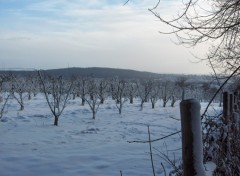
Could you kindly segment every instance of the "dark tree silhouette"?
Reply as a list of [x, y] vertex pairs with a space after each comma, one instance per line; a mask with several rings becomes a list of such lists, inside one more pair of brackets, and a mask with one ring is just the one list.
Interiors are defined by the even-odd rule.
[[[209, 1], [201, 0], [183, 0], [182, 3], [175, 12], [175, 14], [169, 14], [163, 13], [163, 9], [165, 9], [167, 1], [162, 1], [158, 0], [153, 2], [153, 7], [148, 9], [152, 14], [158, 18], [160, 22], [168, 27], [166, 31], [162, 30], [161, 29], [160, 33], [167, 34], [175, 34], [179, 43], [180, 44], [184, 44], [190, 46], [195, 46], [201, 43], [208, 42], [211, 46], [209, 50], [206, 55], [206, 58], [202, 58], [203, 60], [207, 60], [212, 68], [216, 71], [227, 73], [231, 73], [235, 70], [240, 66], [239, 57], [240, 59], [240, 37], [239, 33], [240, 25], [240, 0], [207, 0]], [[124, 5], [125, 5], [132, 0], [127, 0]]]
[[66, 80], [61, 76], [56, 77], [50, 76], [42, 76], [42, 75], [39, 70], [38, 75], [41, 83], [42, 89], [49, 107], [54, 117], [54, 125], [57, 126], [58, 126], [58, 120], [66, 106], [69, 99], [69, 95], [70, 95], [73, 83], [74, 82]]

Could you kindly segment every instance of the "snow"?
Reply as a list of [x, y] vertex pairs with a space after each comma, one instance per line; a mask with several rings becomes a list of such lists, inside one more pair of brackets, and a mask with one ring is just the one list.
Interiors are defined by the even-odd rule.
[[[140, 107], [140, 100], [135, 99], [133, 104], [126, 103], [120, 116], [113, 100], [108, 99], [100, 107], [95, 120], [92, 119], [92, 112], [87, 105], [81, 106], [80, 99], [71, 100], [59, 119], [59, 127], [52, 126], [54, 119], [43, 96], [39, 94], [30, 101], [25, 101], [25, 110], [19, 111], [19, 105], [13, 100], [10, 101], [6, 110], [8, 111], [0, 123], [0, 162], [1, 176], [21, 176], [29, 175], [40, 176], [44, 175], [53, 176], [64, 176], [68, 175], [75, 176], [105, 176], [120, 175], [120, 171], [127, 176], [143, 176], [152, 175], [152, 171], [148, 143], [128, 143], [128, 141], [139, 140], [148, 140], [147, 126], [149, 125], [152, 139], [159, 138], [180, 130], [180, 121], [175, 119], [180, 119], [180, 113], [178, 103], [175, 108], [169, 107], [164, 108], [161, 106], [162, 102], [158, 102], [155, 109], [151, 109], [151, 103], [145, 103], [142, 111], [139, 111]], [[181, 156], [181, 139], [180, 135], [175, 135], [152, 144], [153, 148], [153, 156], [156, 174], [160, 176], [164, 176], [164, 171], [161, 165], [162, 162], [168, 174], [172, 169], [170, 165], [162, 158], [160, 151], [167, 155], [172, 159], [180, 160]]]
[[212, 176], [214, 171], [216, 168], [216, 164], [212, 162], [208, 162], [205, 164], [204, 165], [206, 173], [206, 176]]
[[206, 175], [203, 164], [203, 152], [202, 133], [201, 122], [200, 111], [201, 107], [199, 102], [196, 100], [192, 99], [188, 102], [191, 103], [191, 111], [192, 119], [191, 117], [192, 123], [191, 121], [193, 136], [193, 145], [194, 163], [194, 167], [197, 173], [196, 172], [196, 176], [204, 176]]

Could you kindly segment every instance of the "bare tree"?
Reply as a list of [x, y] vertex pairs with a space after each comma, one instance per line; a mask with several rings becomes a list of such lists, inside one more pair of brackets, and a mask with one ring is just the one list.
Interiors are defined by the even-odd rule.
[[27, 97], [26, 91], [28, 86], [27, 82], [25, 77], [17, 76], [13, 74], [10, 74], [9, 76], [10, 80], [11, 92], [11, 94], [16, 101], [17, 101], [20, 106], [20, 109], [21, 111], [24, 110], [24, 101]]
[[[202, 60], [208, 60], [210, 67], [214, 69], [215, 74], [217, 69], [222, 72], [228, 73], [232, 73], [236, 70], [240, 71], [239, 56], [240, 48], [239, 44], [240, 40], [239, 34], [240, 22], [239, 24], [240, 12], [240, 2], [237, 0], [207, 0], [209, 1], [201, 0], [183, 0], [182, 5], [177, 3], [177, 8], [174, 14], [170, 14], [172, 15], [162, 13], [161, 9], [164, 9], [167, 1], [157, 0], [153, 7], [148, 10], [154, 15], [164, 24], [168, 27], [166, 31], [162, 30], [159, 32], [166, 34], [175, 34], [178, 40], [179, 44], [185, 44], [189, 46], [195, 46], [199, 44], [204, 42], [208, 42], [211, 46], [205, 59]], [[127, 0], [124, 5], [125, 5], [131, 0]]]
[[5, 95], [7, 96], [0, 95], [1, 100], [0, 103], [0, 118], [1, 120], [3, 116], [6, 112], [5, 109], [9, 98], [10, 96], [10, 94]]
[[174, 84], [170, 81], [166, 80], [168, 81], [165, 81], [161, 82], [161, 96], [163, 103], [163, 107], [167, 107], [166, 106], [168, 102], [171, 98], [173, 95], [174, 90], [175, 88]]
[[150, 93], [150, 100], [152, 105], [152, 109], [156, 108], [155, 107], [156, 102], [159, 100], [160, 94], [160, 85], [158, 80], [151, 80], [153, 81], [152, 86]]
[[74, 100], [75, 100], [77, 95], [79, 94], [78, 79], [74, 74], [73, 76], [72, 74], [71, 79], [73, 83], [72, 87], [71, 92], [72, 97], [70, 97]]
[[54, 77], [53, 76], [43, 77], [39, 70], [39, 72], [38, 73], [42, 88], [48, 105], [54, 117], [54, 125], [57, 126], [58, 126], [58, 120], [66, 106], [69, 99], [69, 95], [70, 95], [73, 83], [73, 82], [68, 80], [64, 80], [62, 76]]
[[140, 110], [143, 110], [143, 104], [148, 101], [149, 97], [152, 87], [152, 81], [150, 80], [142, 80], [137, 83], [138, 91], [138, 95], [141, 101]]
[[137, 96], [137, 92], [138, 88], [137, 90], [137, 85], [136, 81], [130, 80], [129, 82], [128, 80], [127, 87], [127, 94], [130, 101], [130, 104], [133, 104], [133, 99]]
[[36, 78], [35, 80], [34, 75], [28, 75], [25, 77], [26, 85], [27, 83], [26, 90], [26, 91], [28, 95], [26, 96], [28, 96], [28, 100], [31, 100], [32, 96], [32, 95], [35, 91], [36, 94], [36, 90], [33, 90], [38, 88], [38, 87], [36, 83]]
[[117, 82], [118, 78], [119, 77], [113, 77], [110, 81], [110, 87], [109, 87], [112, 99], [113, 100], [115, 100], [114, 93], [115, 82]]
[[107, 96], [107, 91], [109, 83], [108, 80], [104, 79], [101, 79], [99, 85], [99, 95], [101, 100], [101, 104], [103, 104], [105, 99]]
[[186, 92], [185, 88], [186, 89], [188, 85], [187, 80], [187, 78], [183, 76], [180, 77], [179, 76], [175, 82], [175, 84], [179, 89], [180, 87], [181, 93], [181, 100], [184, 100], [185, 98], [185, 90]]
[[0, 75], [0, 120], [1, 120], [4, 114], [5, 113], [6, 113], [5, 109], [9, 98], [10, 96], [10, 92], [5, 91], [7, 90], [4, 91], [4, 87], [3, 89], [4, 84], [8, 79], [6, 75]]
[[36, 73], [36, 76], [32, 78], [32, 82], [31, 83], [33, 84], [31, 89], [31, 93], [32, 92], [34, 97], [36, 97], [36, 95], [40, 92], [41, 86], [40, 87], [41, 84], [39, 79]]
[[6, 80], [6, 76], [2, 74], [1, 76], [0, 74], [0, 104], [3, 100], [3, 98], [1, 94], [3, 93], [3, 85]]
[[120, 115], [122, 113], [122, 109], [124, 104], [128, 99], [127, 100], [126, 90], [127, 86], [127, 82], [123, 80], [115, 80], [115, 82], [111, 84], [114, 86], [112, 87], [113, 95], [114, 100], [115, 100], [116, 106], [118, 109]]
[[[214, 69], [221, 68], [226, 72], [236, 69], [239, 65], [239, 40], [240, 42], [239, 32], [240, 22], [239, 24], [240, 12], [240, 2], [237, 0], [211, 0], [207, 1], [201, 0], [187, 0], [183, 2], [181, 10], [177, 12], [174, 18], [168, 18], [162, 14], [160, 9], [162, 4], [159, 0], [155, 7], [149, 9], [160, 21], [173, 29], [171, 32], [167, 31], [166, 33], [176, 35], [180, 44], [187, 44], [193, 46], [203, 42], [209, 41], [212, 45], [207, 58], [210, 63], [214, 65]], [[165, 33], [164, 30], [160, 32]]]
[[192, 98], [199, 100], [201, 102], [203, 98], [204, 93], [201, 86], [202, 86], [203, 83], [199, 82], [200, 83], [196, 82], [194, 83], [193, 83], [189, 85], [189, 90], [191, 95], [191, 99]]
[[92, 79], [89, 79], [87, 86], [87, 94], [85, 96], [85, 100], [88, 104], [92, 112], [92, 118], [95, 119], [100, 105], [101, 105], [101, 98], [99, 94], [99, 81], [96, 79], [90, 78]]
[[87, 93], [87, 88], [88, 80], [91, 78], [86, 77], [83, 77], [79, 78], [77, 82], [79, 83], [77, 83], [79, 95], [81, 98], [81, 105], [84, 106], [85, 104], [85, 97]]

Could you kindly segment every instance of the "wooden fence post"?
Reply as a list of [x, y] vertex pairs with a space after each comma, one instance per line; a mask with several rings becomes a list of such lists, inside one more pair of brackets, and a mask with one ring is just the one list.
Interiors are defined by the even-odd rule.
[[200, 104], [197, 100], [193, 99], [186, 99], [188, 100], [183, 100], [180, 104], [181, 121], [182, 135], [182, 147], [183, 169], [183, 176], [205, 176], [206, 174], [203, 165], [203, 148], [202, 139], [200, 109]]
[[229, 96], [229, 112], [230, 110], [229, 114], [231, 117], [234, 111], [234, 98], [233, 93], [230, 93]]
[[238, 112], [238, 92], [234, 92], [234, 112]]
[[230, 113], [229, 106], [230, 102], [229, 104], [229, 96], [228, 92], [223, 92], [223, 118], [224, 124], [227, 124], [228, 122], [229, 117]]

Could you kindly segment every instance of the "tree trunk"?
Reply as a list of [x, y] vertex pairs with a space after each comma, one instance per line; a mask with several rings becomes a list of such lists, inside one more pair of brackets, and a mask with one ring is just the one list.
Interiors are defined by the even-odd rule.
[[122, 112], [122, 103], [120, 101], [120, 105], [118, 109], [119, 111], [120, 116]]
[[21, 111], [24, 110], [24, 106], [23, 97], [22, 93], [18, 95], [20, 95], [20, 109]]
[[153, 101], [152, 103], [152, 109], [156, 108], [155, 107], [155, 103]]
[[20, 110], [23, 111], [24, 109], [24, 105], [22, 103], [20, 106]]
[[85, 104], [85, 98], [82, 98], [82, 102], [81, 105], [84, 106]]
[[174, 107], [174, 105], [176, 101], [174, 95], [172, 98], [171, 107]]
[[166, 107], [167, 101], [165, 100], [163, 100], [163, 107]]
[[183, 88], [182, 93], [182, 100], [186, 99], [185, 98], [185, 90]]
[[130, 100], [130, 104], [133, 104], [133, 97], [131, 95]]
[[116, 103], [119, 104], [120, 102], [120, 100], [118, 98]]
[[58, 126], [58, 116], [55, 115], [54, 118], [54, 126]]
[[122, 111], [121, 107], [119, 107], [118, 111], [119, 109], [119, 113], [121, 116]]
[[96, 111], [95, 110], [91, 111], [93, 112], [93, 119], [95, 120], [96, 115]]
[[31, 100], [31, 93], [29, 91], [28, 96], [28, 100]]
[[144, 110], [143, 109], [144, 100], [141, 101], [140, 110]]

